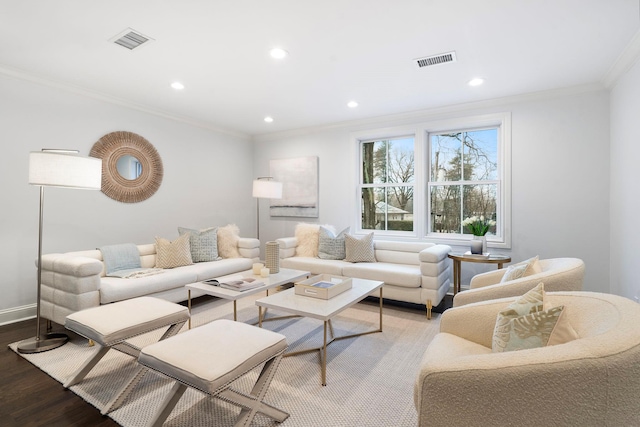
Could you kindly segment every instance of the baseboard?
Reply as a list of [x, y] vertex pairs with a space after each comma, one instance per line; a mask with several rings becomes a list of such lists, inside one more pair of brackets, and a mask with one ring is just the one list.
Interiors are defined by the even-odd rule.
[[32, 304], [23, 306], [0, 310], [0, 326], [34, 318], [35, 318], [36, 314], [36, 304]]

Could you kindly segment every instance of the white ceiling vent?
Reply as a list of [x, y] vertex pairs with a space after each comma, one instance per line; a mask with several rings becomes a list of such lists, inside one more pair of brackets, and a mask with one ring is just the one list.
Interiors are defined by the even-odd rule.
[[110, 39], [109, 41], [131, 50], [135, 49], [141, 46], [150, 42], [154, 41], [154, 39], [144, 35], [137, 31], [130, 28], [127, 29]]
[[413, 61], [417, 66], [419, 68], [423, 68], [435, 65], [443, 64], [452, 62], [456, 62], [456, 57], [455, 50], [451, 52], [445, 53], [426, 57], [414, 59]]

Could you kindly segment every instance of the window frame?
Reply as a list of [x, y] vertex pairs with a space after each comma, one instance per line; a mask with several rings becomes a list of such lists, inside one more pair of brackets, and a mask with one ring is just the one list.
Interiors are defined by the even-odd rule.
[[[352, 133], [357, 163], [355, 185], [356, 192], [354, 205], [355, 221], [352, 228], [356, 234], [365, 234], [373, 232], [376, 237], [407, 240], [427, 241], [451, 245], [466, 245], [472, 237], [468, 234], [443, 234], [430, 232], [430, 185], [431, 151], [429, 135], [437, 133], [470, 130], [492, 127], [498, 127], [498, 183], [497, 229], [501, 233], [487, 237], [488, 246], [498, 248], [511, 248], [511, 112], [504, 112], [421, 122], [413, 125], [382, 128]], [[362, 180], [362, 143], [403, 137], [414, 135], [414, 193], [413, 232], [362, 229], [361, 197], [364, 186]]]

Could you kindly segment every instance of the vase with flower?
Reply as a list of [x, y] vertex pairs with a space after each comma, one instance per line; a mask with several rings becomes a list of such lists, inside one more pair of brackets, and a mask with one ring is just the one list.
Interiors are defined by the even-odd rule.
[[482, 216], [474, 216], [468, 217], [461, 223], [474, 237], [470, 245], [471, 254], [483, 254], [487, 253], [486, 233], [488, 232], [491, 227], [496, 225], [495, 221], [480, 215]]

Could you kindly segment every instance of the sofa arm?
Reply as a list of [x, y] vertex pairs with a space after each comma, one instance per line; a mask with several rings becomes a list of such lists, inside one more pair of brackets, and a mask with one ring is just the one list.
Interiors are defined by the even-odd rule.
[[275, 240], [279, 243], [279, 255], [280, 259], [290, 258], [295, 256], [296, 248], [298, 243], [296, 237], [286, 237], [284, 238], [280, 238]]
[[448, 309], [442, 315], [440, 326], [440, 332], [444, 332], [452, 334], [484, 346], [490, 348], [492, 347], [492, 340], [497, 314], [517, 298], [513, 297], [492, 300]]
[[447, 258], [447, 256], [451, 251], [451, 247], [447, 245], [436, 244], [419, 252], [419, 258], [420, 262], [431, 263], [438, 263], [443, 260]]
[[255, 238], [246, 238], [240, 237], [237, 244], [240, 255], [245, 258], [255, 259], [259, 259], [260, 255], [260, 241]]

